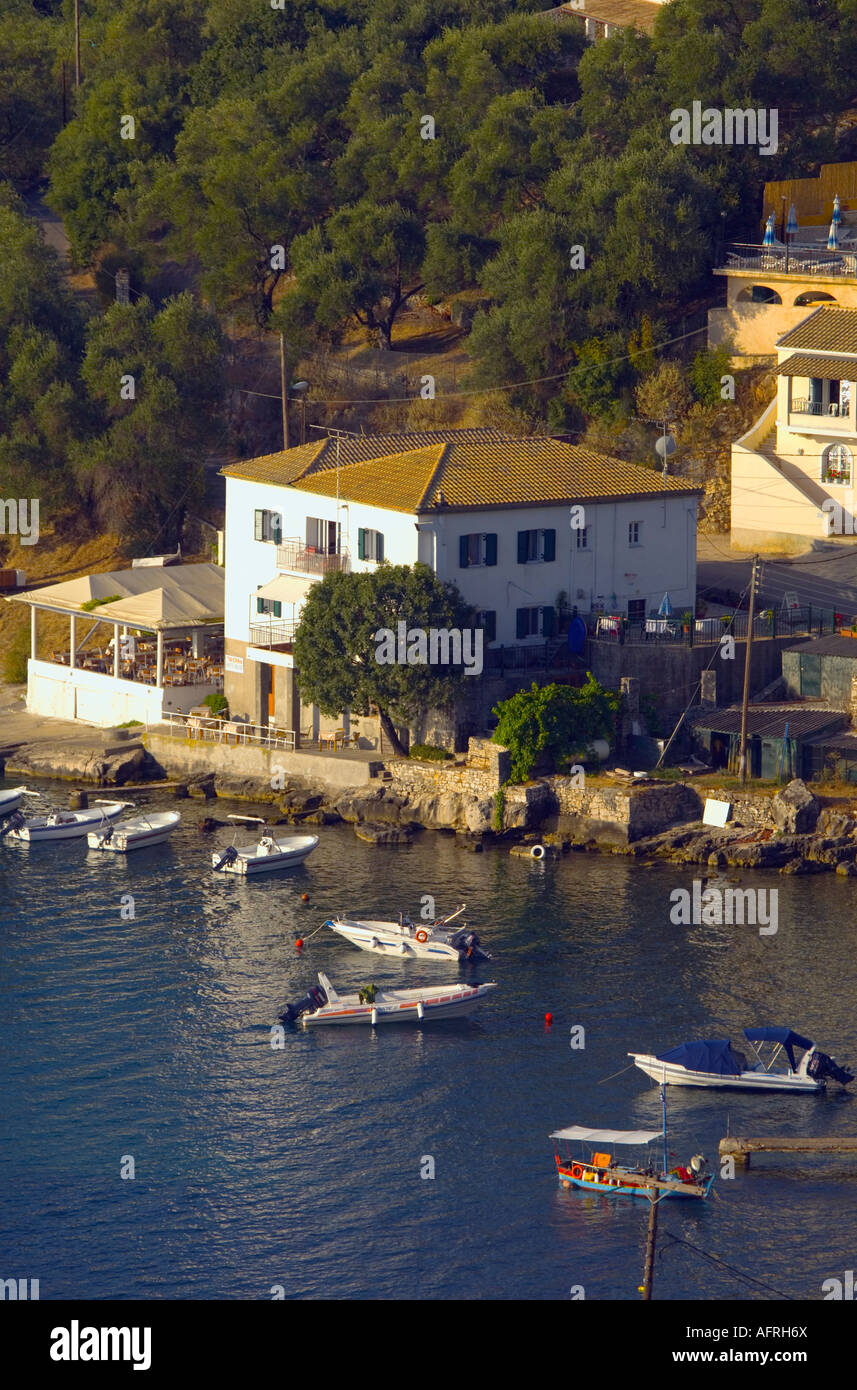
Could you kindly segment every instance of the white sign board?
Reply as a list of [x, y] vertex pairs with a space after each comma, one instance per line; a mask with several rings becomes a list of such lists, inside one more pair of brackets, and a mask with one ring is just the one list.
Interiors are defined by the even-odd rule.
[[227, 654], [225, 657], [225, 670], [238, 674], [243, 674], [244, 670], [244, 662], [243, 658]]
[[708, 798], [705, 803], [703, 818], [703, 824], [722, 827], [726, 825], [731, 807], [731, 803], [715, 800]]
[[794, 611], [798, 610], [800, 606], [797, 593], [793, 591], [788, 591], [783, 594], [782, 606], [785, 610]]

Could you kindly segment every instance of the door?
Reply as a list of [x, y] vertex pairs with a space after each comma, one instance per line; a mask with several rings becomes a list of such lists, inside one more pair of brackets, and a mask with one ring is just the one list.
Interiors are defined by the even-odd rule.
[[801, 653], [799, 658], [800, 664], [800, 695], [809, 698], [819, 698], [821, 694], [821, 655]]

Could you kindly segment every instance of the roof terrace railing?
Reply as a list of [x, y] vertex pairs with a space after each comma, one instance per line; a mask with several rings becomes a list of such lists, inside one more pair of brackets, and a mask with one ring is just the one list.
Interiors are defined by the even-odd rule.
[[725, 265], [718, 268], [722, 270], [746, 270], [764, 273], [785, 273], [797, 276], [821, 276], [827, 278], [857, 278], [857, 251], [844, 250], [838, 251], [829, 250], [824, 244], [780, 246], [768, 247], [761, 245], [734, 243], [726, 248]]

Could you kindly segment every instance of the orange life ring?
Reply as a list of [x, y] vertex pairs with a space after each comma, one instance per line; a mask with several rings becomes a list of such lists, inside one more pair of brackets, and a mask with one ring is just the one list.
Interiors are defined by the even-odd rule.
[[418, 930], [416, 933], [416, 940], [421, 943], [427, 942], [428, 938], [428, 934], [423, 930]]
[[571, 1172], [572, 1176], [577, 1179], [581, 1179], [583, 1175], [583, 1171], [580, 1165], [576, 1164], [572, 1166]]

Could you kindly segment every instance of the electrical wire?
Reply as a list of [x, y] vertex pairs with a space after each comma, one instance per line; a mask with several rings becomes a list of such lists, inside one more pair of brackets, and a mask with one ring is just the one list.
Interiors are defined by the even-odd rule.
[[[777, 1298], [787, 1301], [798, 1301], [793, 1296], [786, 1293], [765, 1282], [747, 1274], [736, 1267], [710, 1254], [694, 1244], [677, 1236], [668, 1230], [662, 1233], [669, 1242], [691, 1250], [717, 1267], [729, 1271], [739, 1280], [764, 1289], [770, 1292]], [[659, 1253], [662, 1257], [669, 1246], [661, 1245]]]

